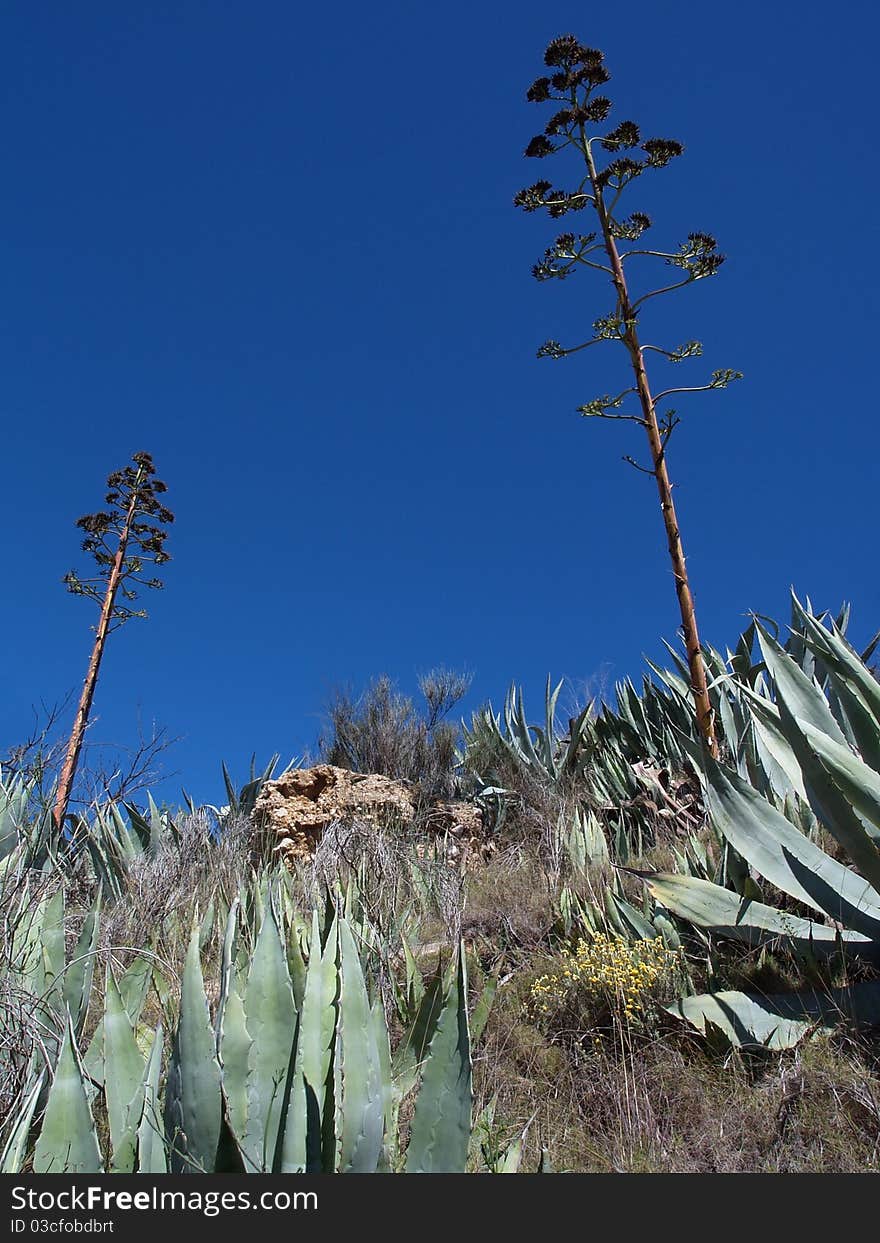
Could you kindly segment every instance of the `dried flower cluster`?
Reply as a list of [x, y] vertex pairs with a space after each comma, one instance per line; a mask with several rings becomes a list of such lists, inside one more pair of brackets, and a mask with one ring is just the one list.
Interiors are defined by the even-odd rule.
[[563, 951], [559, 970], [540, 976], [532, 985], [529, 1000], [531, 1015], [543, 1024], [554, 1024], [563, 1016], [576, 1011], [581, 1018], [598, 1026], [609, 1018], [627, 1025], [644, 1026], [650, 1019], [661, 999], [674, 991], [683, 966], [683, 951], [670, 949], [661, 938], [628, 943], [597, 932], [588, 939], [581, 939], [575, 948]]
[[[163, 585], [161, 578], [143, 576], [146, 565], [160, 566], [171, 559], [165, 548], [166, 527], [174, 521], [174, 514], [157, 499], [167, 491], [166, 483], [155, 477], [155, 467], [149, 453], [139, 452], [133, 455], [132, 464], [108, 475], [105, 503], [109, 508], [78, 518], [76, 526], [86, 534], [80, 547], [94, 558], [99, 574], [83, 579], [74, 571], [68, 572], [62, 579], [71, 593], [103, 602], [108, 578], [121, 551], [118, 579], [119, 595], [130, 604], [137, 598], [137, 586], [160, 590]], [[113, 624], [118, 625], [132, 617], [145, 617], [147, 612], [116, 603], [113, 612]]]

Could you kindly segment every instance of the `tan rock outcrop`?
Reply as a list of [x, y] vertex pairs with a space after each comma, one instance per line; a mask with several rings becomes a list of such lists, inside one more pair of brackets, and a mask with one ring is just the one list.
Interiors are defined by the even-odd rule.
[[[406, 784], [378, 774], [361, 774], [328, 764], [320, 764], [310, 768], [290, 770], [278, 778], [265, 783], [256, 802], [253, 820], [262, 845], [290, 861], [311, 858], [327, 826], [335, 822], [363, 821], [384, 828], [410, 825], [416, 820], [417, 810], [414, 796]], [[487, 846], [480, 809], [472, 803], [439, 801], [418, 816], [420, 824], [430, 835], [447, 839], [450, 860], [463, 860], [477, 845], [484, 853]]]
[[402, 825], [412, 822], [416, 811], [413, 796], [404, 784], [378, 774], [361, 774], [331, 765], [321, 764], [311, 768], [291, 770], [277, 779], [265, 783], [255, 806], [254, 818], [261, 834], [265, 834], [275, 851], [289, 858], [306, 858], [312, 855], [326, 827], [332, 822], [356, 819], [384, 825], [397, 821]]

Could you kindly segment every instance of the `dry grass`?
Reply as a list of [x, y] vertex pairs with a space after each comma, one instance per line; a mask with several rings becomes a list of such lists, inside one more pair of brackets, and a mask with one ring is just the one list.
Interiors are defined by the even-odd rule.
[[714, 1059], [698, 1040], [679, 1030], [658, 1031], [652, 1038], [639, 1038], [618, 1029], [597, 1048], [553, 1041], [523, 1018], [522, 986], [500, 990], [484, 1044], [474, 1063], [479, 1106], [497, 1096], [496, 1125], [504, 1126], [509, 1140], [531, 1120], [523, 1169], [536, 1169], [542, 1145], [548, 1148], [556, 1170], [583, 1172], [805, 1172], [880, 1170], [880, 1080], [865, 1046], [847, 1040], [820, 1038], [784, 1055], [750, 1058], [734, 1054]]
[[545, 945], [554, 920], [551, 902], [551, 884], [538, 852], [523, 845], [511, 844], [491, 858], [485, 867], [468, 875], [466, 879], [462, 932], [466, 938], [498, 952], [514, 953], [517, 959]]
[[[105, 903], [101, 918], [98, 950], [101, 962], [111, 961], [116, 972], [122, 971], [142, 950], [154, 954], [172, 996], [176, 995], [194, 919], [204, 919], [210, 910], [229, 904], [250, 872], [250, 823], [242, 816], [228, 816], [219, 834], [204, 813], [182, 816], [176, 823], [180, 841], [166, 840], [157, 856], [142, 855], [130, 866], [127, 891], [119, 901]], [[224, 929], [214, 920], [202, 950], [208, 963], [217, 957]], [[153, 1022], [163, 1016], [150, 1010]]]
[[[495, 1124], [502, 1143], [512, 1141], [530, 1121], [522, 1169], [536, 1170], [542, 1147], [548, 1148], [555, 1168], [583, 1172], [777, 1172], [880, 1171], [880, 1047], [867, 1036], [859, 1042], [846, 1035], [817, 1038], [782, 1056], [714, 1055], [704, 1041], [665, 1014], [656, 1017], [652, 1029], [641, 1033], [616, 1021], [594, 1038], [585, 1015], [566, 1032], [541, 1030], [529, 1005], [534, 979], [560, 966], [559, 952], [553, 942], [552, 887], [544, 851], [536, 842], [534, 848], [510, 848], [468, 882], [464, 928], [485, 966], [497, 952], [502, 979], [483, 1041], [475, 1054], [476, 1109], [497, 1097]], [[761, 992], [786, 991], [804, 982], [789, 959], [730, 945], [723, 956], [725, 984]], [[648, 867], [667, 866], [668, 844], [661, 839], [639, 863]], [[625, 878], [631, 899], [640, 902], [639, 881]], [[691, 970], [699, 982], [701, 962], [692, 959]], [[601, 890], [601, 875], [592, 878]]]

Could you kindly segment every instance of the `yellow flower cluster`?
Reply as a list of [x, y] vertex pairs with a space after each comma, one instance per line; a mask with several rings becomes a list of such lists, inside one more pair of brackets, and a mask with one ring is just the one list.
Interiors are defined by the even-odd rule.
[[570, 1005], [576, 998], [592, 1010], [611, 1011], [629, 1023], [646, 1018], [660, 990], [671, 985], [683, 966], [683, 951], [669, 949], [661, 937], [629, 943], [597, 932], [588, 939], [581, 939], [575, 948], [562, 952], [560, 970], [541, 976], [532, 984], [530, 1007], [536, 1018], [547, 1018]]

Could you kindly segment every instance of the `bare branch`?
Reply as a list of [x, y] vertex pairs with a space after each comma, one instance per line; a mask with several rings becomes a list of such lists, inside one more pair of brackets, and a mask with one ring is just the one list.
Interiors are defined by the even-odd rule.
[[656, 479], [656, 471], [641, 465], [628, 455], [624, 455], [622, 460], [640, 472]]
[[696, 278], [690, 276], [682, 281], [671, 285], [654, 290], [640, 297], [632, 303], [632, 309], [635, 311], [643, 304], [650, 299], [686, 286], [694, 282]]
[[[163, 771], [159, 759], [180, 741], [182, 736], [171, 737], [165, 726], [157, 727], [154, 722], [148, 735], [139, 728], [137, 745], [133, 747], [93, 742], [84, 747], [86, 757], [95, 757], [92, 763], [86, 762], [81, 768], [80, 787], [90, 792], [90, 797], [83, 797], [84, 802], [95, 804], [108, 800], [119, 803], [130, 798], [140, 790], [154, 786], [158, 780], [176, 775]], [[100, 760], [105, 753], [113, 758], [110, 766]]]

